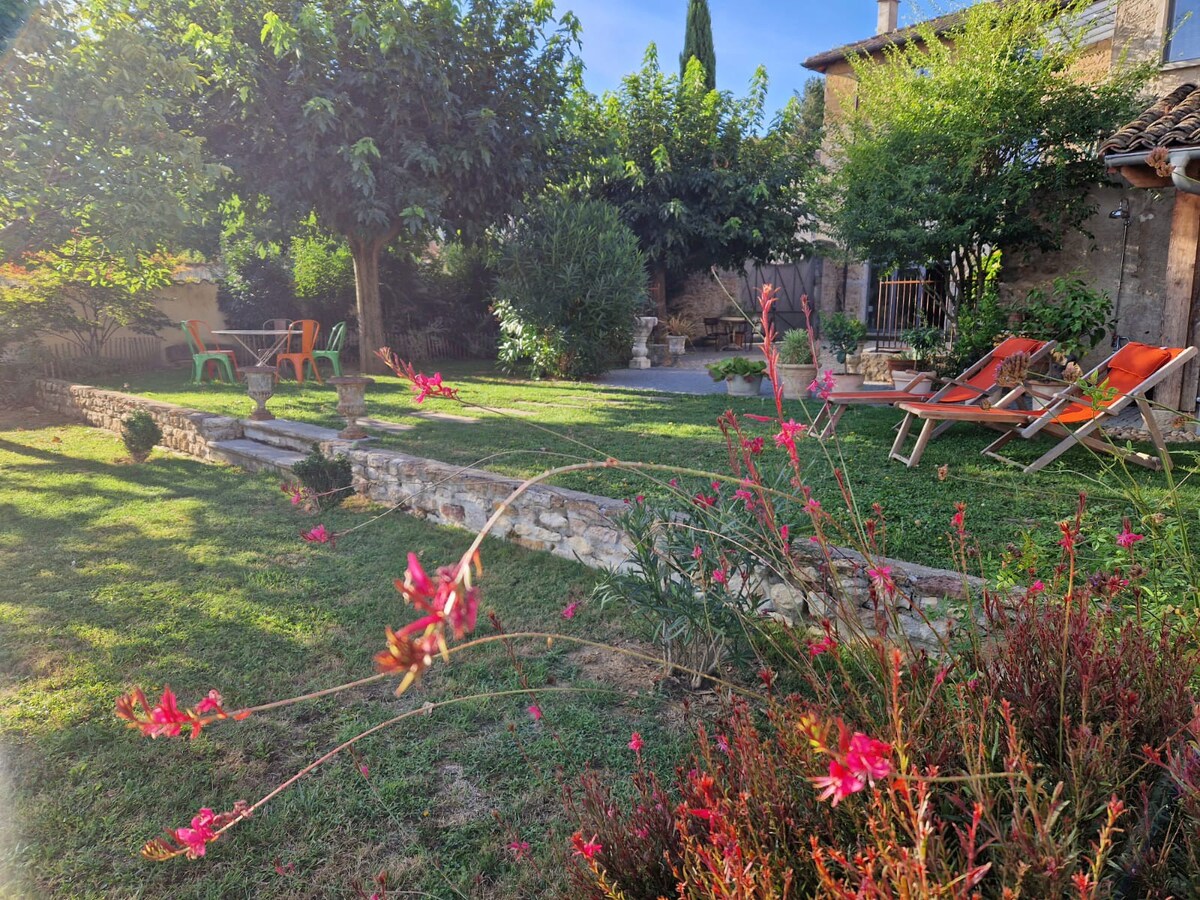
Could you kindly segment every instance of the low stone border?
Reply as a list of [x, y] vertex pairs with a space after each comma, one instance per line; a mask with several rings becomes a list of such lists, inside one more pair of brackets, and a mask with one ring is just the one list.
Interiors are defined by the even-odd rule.
[[[478, 531], [501, 503], [522, 483], [516, 478], [338, 440], [335, 432], [300, 423], [254, 423], [183, 408], [137, 396], [44, 378], [35, 385], [38, 407], [119, 433], [124, 416], [136, 409], [146, 410], [163, 429], [163, 447], [213, 463], [226, 457], [211, 445], [252, 436], [262, 440], [269, 430], [282, 446], [301, 447], [317, 441], [326, 453], [345, 452], [351, 460], [360, 493], [377, 502], [399, 506], [403, 511], [432, 522]], [[593, 568], [617, 568], [625, 562], [629, 548], [625, 534], [613, 521], [625, 502], [562, 488], [534, 485], [517, 498], [491, 534], [526, 547], [577, 560]], [[796, 551], [808, 566], [801, 573], [813, 589], [803, 590], [780, 579], [768, 579], [766, 592], [776, 612], [793, 622], [835, 618], [849, 604], [858, 609], [864, 630], [874, 631], [874, 605], [864, 559], [856, 551], [836, 549], [832, 573], [819, 549], [798, 541]], [[964, 601], [983, 592], [983, 580], [899, 560], [874, 561], [889, 566], [901, 597], [896, 615], [901, 628], [916, 645], [937, 650], [952, 621], [964, 611]], [[260, 468], [288, 469], [266, 461]]]

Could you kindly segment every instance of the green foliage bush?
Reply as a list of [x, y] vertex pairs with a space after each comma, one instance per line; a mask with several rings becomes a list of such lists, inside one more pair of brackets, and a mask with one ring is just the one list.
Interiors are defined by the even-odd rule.
[[812, 345], [809, 333], [806, 329], [794, 329], [784, 334], [780, 342], [779, 353], [779, 362], [786, 365], [810, 365], [813, 361]]
[[333, 508], [339, 505], [353, 493], [351, 461], [344, 453], [331, 457], [325, 455], [315, 443], [307, 457], [293, 465], [293, 473], [304, 487], [306, 494], [316, 505], [321, 510]]
[[524, 366], [532, 377], [586, 378], [598, 375], [629, 357], [634, 314], [646, 303], [646, 267], [633, 232], [622, 224], [615, 208], [601, 201], [554, 199], [539, 204], [524, 219], [504, 252], [493, 307], [501, 326], [500, 365], [510, 372]]
[[137, 410], [124, 419], [121, 432], [124, 445], [134, 460], [140, 462], [145, 460], [153, 449], [162, 439], [162, 431], [150, 414], [143, 410]]
[[1066, 357], [1082, 358], [1101, 341], [1110, 327], [1113, 308], [1112, 300], [1106, 293], [1092, 289], [1075, 273], [1054, 279], [1049, 289], [1037, 288], [1029, 292], [1020, 310], [1026, 315], [1021, 330], [1030, 337], [1058, 341], [1057, 350]]

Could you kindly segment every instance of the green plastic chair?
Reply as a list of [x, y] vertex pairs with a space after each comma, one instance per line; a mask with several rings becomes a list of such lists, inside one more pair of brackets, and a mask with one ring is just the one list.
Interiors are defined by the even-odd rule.
[[199, 384], [203, 382], [205, 369], [207, 369], [210, 379], [216, 380], [218, 370], [223, 371], [230, 383], [236, 383], [236, 370], [232, 351], [220, 349], [208, 350], [204, 345], [200, 330], [204, 324], [198, 320], [188, 320], [180, 323], [192, 355], [193, 363], [193, 375], [191, 384]]
[[345, 340], [346, 323], [342, 321], [332, 327], [325, 350], [314, 350], [311, 354], [315, 365], [317, 360], [324, 359], [329, 361], [335, 376], [341, 376], [342, 372], [340, 364], [340, 353], [344, 346]]

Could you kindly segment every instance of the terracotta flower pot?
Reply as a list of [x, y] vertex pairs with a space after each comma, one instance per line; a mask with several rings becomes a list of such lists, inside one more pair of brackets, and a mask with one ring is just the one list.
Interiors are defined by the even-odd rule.
[[834, 374], [835, 383], [834, 392], [843, 392], [858, 391], [862, 389], [865, 377], [862, 373], [846, 373]]
[[813, 364], [780, 364], [778, 368], [781, 384], [785, 397], [791, 399], [803, 399], [809, 397], [809, 387], [815, 379], [817, 374], [817, 366]]

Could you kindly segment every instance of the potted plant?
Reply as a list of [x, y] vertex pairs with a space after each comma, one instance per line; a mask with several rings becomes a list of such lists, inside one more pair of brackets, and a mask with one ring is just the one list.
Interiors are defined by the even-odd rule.
[[863, 377], [858, 371], [858, 345], [866, 337], [867, 329], [863, 322], [842, 312], [836, 312], [825, 319], [823, 329], [827, 347], [834, 356], [842, 371], [838, 374], [837, 388], [842, 391], [856, 390], [862, 387]]
[[779, 349], [779, 369], [781, 384], [785, 396], [794, 399], [800, 399], [808, 396], [809, 387], [816, 378], [817, 366], [813, 358], [812, 341], [809, 332], [805, 329], [795, 329], [785, 333], [780, 342]]
[[926, 324], [923, 317], [919, 317], [917, 323], [912, 327], [901, 332], [901, 338], [908, 346], [901, 360], [888, 360], [894, 387], [899, 390], [908, 390], [919, 376], [923, 377], [932, 364], [932, 360], [937, 353], [944, 348], [945, 338], [942, 329]]
[[685, 354], [685, 341], [689, 340], [696, 327], [695, 319], [685, 314], [676, 314], [665, 318], [664, 323], [667, 333], [666, 339], [668, 350], [672, 357]]
[[766, 361], [753, 361], [739, 356], [709, 364], [705, 367], [714, 381], [725, 381], [728, 394], [735, 396], [758, 396], [761, 390], [761, 385], [767, 369]]

